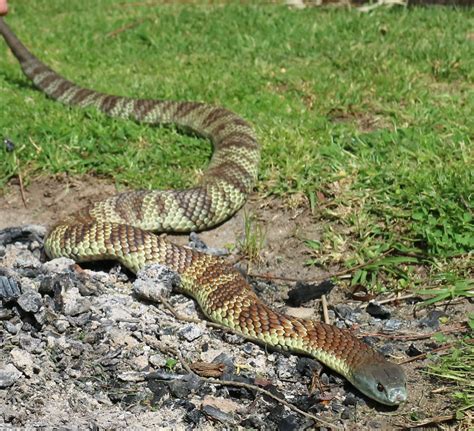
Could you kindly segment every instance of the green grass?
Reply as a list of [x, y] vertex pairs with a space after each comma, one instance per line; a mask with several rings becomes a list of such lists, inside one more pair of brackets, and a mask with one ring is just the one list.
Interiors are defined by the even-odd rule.
[[[202, 100], [228, 107], [254, 123], [264, 151], [258, 189], [261, 194], [282, 196], [304, 194], [316, 217], [328, 221], [328, 229], [321, 242], [321, 253], [328, 260], [354, 266], [393, 249], [395, 253], [414, 253], [441, 267], [453, 257], [462, 258], [474, 247], [472, 215], [473, 153], [472, 141], [474, 98], [472, 88], [474, 74], [473, 11], [444, 8], [378, 10], [366, 15], [353, 10], [311, 8], [294, 11], [282, 6], [214, 6], [131, 4], [110, 0], [74, 2], [52, 0], [45, 3], [13, 3], [8, 22], [27, 45], [48, 64], [76, 82], [110, 93], [159, 98]], [[4, 187], [20, 166], [26, 181], [41, 173], [97, 174], [114, 178], [117, 184], [133, 187], [180, 187], [192, 184], [209, 157], [211, 150], [203, 141], [168, 129], [155, 129], [129, 122], [109, 119], [92, 111], [63, 108], [33, 89], [10, 54], [2, 48], [0, 55], [1, 134], [16, 143], [15, 154], [0, 148], [0, 187]], [[109, 33], [130, 24], [136, 25], [111, 37]]]

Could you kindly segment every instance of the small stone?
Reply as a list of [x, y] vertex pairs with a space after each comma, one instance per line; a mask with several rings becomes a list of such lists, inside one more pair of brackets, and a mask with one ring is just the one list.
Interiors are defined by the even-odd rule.
[[70, 287], [62, 294], [63, 310], [64, 314], [68, 316], [76, 316], [87, 312], [90, 310], [91, 304], [90, 300], [81, 296], [78, 287]]
[[149, 363], [154, 367], [159, 368], [164, 367], [166, 363], [166, 360], [163, 355], [154, 354], [156, 355], [151, 355], [148, 359]]
[[20, 378], [22, 374], [15, 366], [11, 364], [7, 364], [7, 365], [1, 368], [0, 369], [0, 388], [6, 388], [11, 386]]
[[296, 366], [297, 357], [293, 355], [289, 357], [280, 356], [277, 360], [276, 365], [276, 373], [280, 379], [291, 379], [294, 375], [294, 370]]
[[157, 264], [153, 264], [145, 267], [137, 273], [137, 278], [133, 284], [133, 291], [137, 296], [152, 301], [159, 302], [163, 296], [165, 298], [169, 297], [174, 288], [180, 285], [180, 275], [163, 265]]
[[129, 371], [126, 372], [118, 373], [117, 378], [125, 382], [141, 382], [145, 380], [145, 377], [143, 372]]
[[24, 311], [28, 312], [37, 313], [40, 309], [42, 305], [42, 298], [40, 294], [34, 291], [29, 291], [24, 293], [18, 298], [17, 303]]
[[43, 264], [43, 268], [48, 272], [60, 274], [60, 273], [71, 272], [72, 268], [75, 264], [74, 260], [64, 257], [60, 257], [47, 262]]
[[389, 310], [381, 305], [374, 301], [370, 301], [366, 308], [366, 312], [372, 316], [373, 317], [381, 319], [387, 319], [389, 318], [391, 314]]
[[63, 319], [58, 319], [53, 322], [54, 327], [58, 330], [59, 333], [64, 333], [70, 326], [69, 322], [67, 320]]
[[200, 326], [199, 326], [195, 324], [189, 324], [180, 329], [178, 333], [188, 341], [191, 342], [201, 337], [203, 333], [203, 331]]
[[16, 324], [15, 324], [10, 321], [4, 321], [3, 324], [4, 327], [7, 332], [13, 335], [19, 334], [18, 333], [22, 327], [22, 323], [20, 322]]
[[422, 354], [423, 352], [417, 347], [412, 343], [408, 348], [406, 351], [406, 354], [410, 357], [414, 357]]
[[189, 236], [189, 241], [188, 246], [200, 252], [218, 256], [224, 256], [229, 254], [228, 250], [221, 248], [215, 248], [207, 246], [199, 237], [195, 232], [191, 232]]
[[21, 294], [21, 289], [16, 280], [11, 277], [5, 276], [0, 276], [0, 300], [6, 303], [16, 300]]
[[22, 349], [24, 349], [29, 352], [39, 353], [41, 350], [41, 341], [40, 339], [31, 337], [29, 334], [21, 334], [19, 339], [19, 343]]
[[213, 406], [209, 405], [204, 405], [202, 409], [203, 412], [208, 416], [226, 425], [232, 425], [234, 424], [234, 420], [233, 416], [229, 414], [224, 412]]
[[423, 327], [428, 327], [434, 329], [438, 329], [440, 324], [439, 319], [443, 317], [447, 316], [446, 313], [440, 310], [431, 310], [426, 317], [420, 320], [420, 326]]
[[323, 368], [321, 364], [317, 361], [313, 359], [306, 357], [298, 357], [296, 365], [296, 370], [302, 375], [308, 377], [312, 377], [315, 373], [319, 373]]
[[277, 426], [279, 431], [292, 431], [298, 428], [299, 422], [298, 417], [294, 415], [288, 415], [290, 416], [286, 416], [281, 419]]
[[252, 343], [245, 343], [242, 349], [246, 354], [251, 355], [252, 355], [254, 350], [256, 346]]
[[220, 363], [224, 365], [224, 372], [227, 373], [234, 373], [235, 371], [235, 367], [234, 360], [231, 356], [224, 352], [222, 352], [213, 359], [211, 362], [215, 364]]
[[357, 405], [358, 401], [358, 398], [354, 396], [355, 395], [348, 393], [350, 394], [347, 394], [343, 402], [343, 405], [346, 406], [353, 406]]
[[32, 377], [33, 373], [34, 364], [32, 355], [28, 351], [17, 348], [13, 348], [10, 353], [12, 360], [13, 365], [18, 369], [22, 371], [27, 377]]
[[346, 420], [350, 419], [351, 417], [351, 413], [350, 409], [346, 408], [345, 407], [341, 414], [341, 419]]
[[384, 329], [388, 331], [396, 331], [403, 327], [403, 322], [399, 320], [393, 319], [388, 319], [384, 324]]

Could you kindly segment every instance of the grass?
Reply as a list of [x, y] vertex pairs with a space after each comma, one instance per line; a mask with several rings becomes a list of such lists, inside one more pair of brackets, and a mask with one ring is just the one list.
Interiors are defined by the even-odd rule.
[[261, 252], [265, 245], [266, 235], [265, 227], [258, 221], [255, 215], [244, 212], [244, 230], [242, 238], [238, 243], [240, 253], [249, 261], [257, 263], [261, 260]]
[[[322, 238], [302, 238], [312, 265], [340, 264], [356, 268], [352, 281], [378, 290], [416, 288], [438, 299], [472, 295], [470, 250], [474, 248], [472, 212], [474, 101], [473, 83], [474, 73], [474, 11], [449, 8], [378, 9], [369, 15], [341, 8], [313, 8], [293, 10], [277, 5], [256, 6], [207, 6], [87, 0], [76, 2], [52, 0], [45, 2], [12, 2], [8, 21], [23, 41], [48, 64], [75, 82], [103, 91], [130, 96], [205, 101], [233, 109], [254, 124], [263, 149], [258, 191], [261, 196], [302, 196], [316, 219], [325, 221]], [[163, 127], [154, 129], [129, 122], [108, 119], [95, 112], [63, 108], [33, 89], [8, 51], [0, 49], [0, 134], [15, 144], [14, 152], [0, 146], [0, 190], [21, 170], [26, 184], [38, 175], [67, 172], [71, 175], [91, 173], [115, 179], [117, 185], [140, 188], [189, 186], [198, 177], [212, 150], [200, 140]], [[262, 244], [250, 218], [246, 218], [251, 252], [257, 254]]]

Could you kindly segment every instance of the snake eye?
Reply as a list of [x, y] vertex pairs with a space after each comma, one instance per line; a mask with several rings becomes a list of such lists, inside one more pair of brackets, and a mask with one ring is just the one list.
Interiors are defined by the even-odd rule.
[[377, 389], [379, 392], [383, 392], [385, 389], [383, 385], [384, 384], [378, 383], [377, 388]]

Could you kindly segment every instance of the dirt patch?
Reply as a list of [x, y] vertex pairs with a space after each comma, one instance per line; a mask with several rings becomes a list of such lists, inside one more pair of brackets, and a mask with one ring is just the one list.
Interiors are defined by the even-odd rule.
[[[189, 359], [212, 360], [218, 353], [230, 356], [243, 376], [269, 380], [292, 402], [316, 414], [321, 412], [325, 420], [345, 429], [390, 429], [411, 424], [412, 417], [421, 418], [452, 414], [451, 390], [426, 374], [427, 359], [404, 364], [408, 380], [409, 401], [397, 409], [383, 407], [363, 397], [343, 380], [329, 380], [320, 400], [311, 399], [308, 391], [311, 381], [308, 376], [299, 376], [294, 369], [299, 357], [266, 352], [264, 348], [230, 338], [210, 328], [192, 327], [175, 319], [159, 306], [151, 306], [130, 295], [131, 279], [116, 268], [106, 273], [96, 270], [83, 272], [67, 267], [53, 276], [75, 281], [70, 290], [75, 293], [71, 315], [62, 310], [50, 323], [44, 312], [39, 318], [33, 310], [26, 325], [24, 310], [7, 321], [12, 324], [2, 329], [3, 351], [0, 362], [17, 364], [11, 376], [17, 379], [18, 388], [0, 389], [0, 398], [4, 404], [3, 421], [18, 426], [58, 426], [69, 419], [82, 426], [97, 425], [104, 428], [135, 427], [151, 428], [166, 424], [180, 429], [195, 425], [207, 430], [217, 426], [243, 426], [258, 427], [265, 422], [265, 414], [274, 414], [277, 419], [268, 425], [268, 429], [289, 423], [302, 430], [312, 423], [268, 400], [257, 397], [253, 402], [251, 394], [199, 386], [187, 392], [194, 382], [144, 383], [144, 373], [158, 373], [170, 367], [165, 356], [154, 352], [157, 346], [155, 340], [165, 340]], [[253, 214], [266, 233], [259, 264], [245, 263], [250, 272], [304, 280], [327, 275], [340, 268], [318, 268], [305, 266], [308, 255], [302, 239], [318, 239], [324, 227], [303, 207], [290, 208], [279, 200], [253, 197], [237, 215], [217, 228], [199, 235], [210, 246], [235, 248], [243, 239], [246, 214]], [[340, 284], [328, 296], [333, 321], [350, 326], [370, 337], [377, 347], [397, 361], [406, 359], [409, 351], [428, 352], [439, 346], [429, 336], [440, 329], [440, 316], [449, 315], [449, 327], [455, 327], [465, 320], [466, 303], [448, 304], [443, 309], [427, 308], [414, 314], [414, 303], [403, 301], [386, 305], [391, 317], [383, 319], [372, 318], [358, 303], [349, 301], [347, 290]], [[77, 179], [62, 177], [38, 179], [25, 189], [26, 209], [18, 185], [12, 184], [0, 201], [0, 229], [30, 223], [48, 225], [95, 200], [113, 194], [116, 190], [112, 182], [90, 176]], [[313, 300], [300, 307], [288, 309], [285, 302], [292, 283], [272, 282], [254, 279], [253, 283], [262, 298], [276, 308], [298, 315], [318, 319], [321, 314], [319, 300]], [[4, 248], [0, 264], [10, 271], [37, 254], [41, 244], [18, 247], [0, 244]], [[192, 301], [174, 294], [173, 306], [203, 320]], [[40, 275], [52, 270], [35, 261], [20, 273], [34, 287], [36, 270]], [[174, 242], [187, 245], [188, 235], [171, 236]], [[91, 294], [89, 285], [100, 280], [100, 294]], [[357, 316], [340, 318], [345, 305]], [[30, 350], [25, 337], [40, 341]], [[12, 400], [19, 398], [23, 407], [16, 412]], [[261, 409], [262, 423], [254, 409], [257, 399]], [[42, 401], [29, 407], [29, 399]], [[329, 400], [324, 400], [324, 393], [331, 393]], [[100, 408], [100, 418], [93, 412]], [[79, 292], [75, 285], [80, 278]]]
[[71, 178], [66, 175], [60, 175], [53, 177], [39, 177], [26, 186], [24, 192], [24, 203], [17, 179], [11, 181], [3, 196], [0, 196], [0, 229], [11, 226], [17, 226], [27, 224], [38, 224], [46, 226], [52, 225], [63, 217], [76, 211], [92, 202], [114, 194], [117, 190], [111, 181], [90, 176], [84, 176], [80, 178]]

